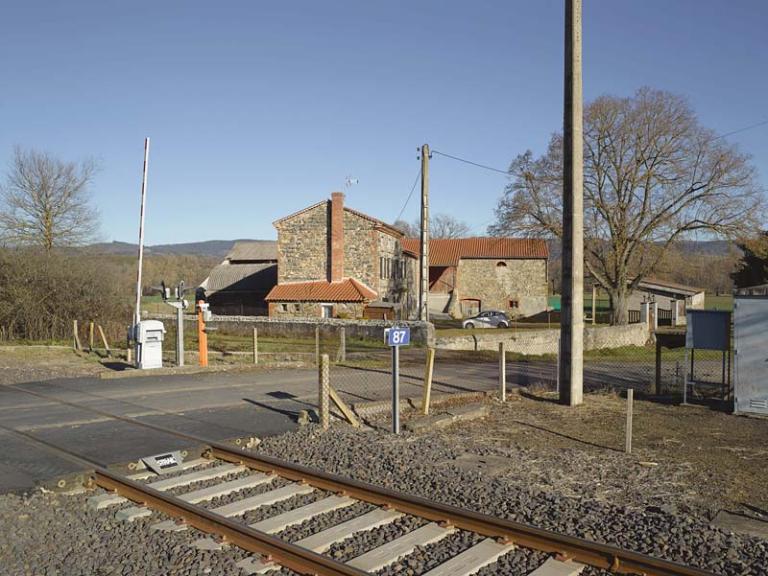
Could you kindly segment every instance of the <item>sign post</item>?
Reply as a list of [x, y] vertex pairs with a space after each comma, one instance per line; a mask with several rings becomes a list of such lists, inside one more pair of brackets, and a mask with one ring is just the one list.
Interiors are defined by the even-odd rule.
[[399, 401], [399, 347], [409, 345], [410, 341], [410, 327], [394, 327], [385, 329], [385, 340], [388, 346], [392, 347], [392, 427], [393, 433], [400, 434]]

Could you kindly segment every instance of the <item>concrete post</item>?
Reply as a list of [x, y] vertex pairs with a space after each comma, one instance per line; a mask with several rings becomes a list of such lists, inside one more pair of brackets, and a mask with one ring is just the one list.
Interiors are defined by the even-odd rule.
[[318, 372], [319, 393], [318, 404], [319, 417], [320, 423], [323, 429], [328, 429], [330, 418], [330, 409], [329, 404], [330, 393], [329, 370], [329, 357], [326, 353], [320, 356]]
[[257, 329], [255, 326], [253, 329], [253, 361], [254, 365], [258, 365], [258, 336]]
[[316, 324], [315, 337], [315, 349], [316, 365], [320, 365], [320, 326]]
[[176, 309], [177, 319], [176, 320], [177, 327], [176, 342], [176, 350], [177, 366], [181, 367], [185, 365], [184, 353], [184, 311], [180, 305]]
[[650, 328], [655, 333], [658, 329], [658, 302], [654, 301], [651, 304], [651, 312], [652, 322]]
[[583, 403], [583, 334], [584, 330], [583, 311], [583, 128], [581, 22], [582, 0], [565, 0], [565, 70], [563, 162], [564, 172], [562, 259], [562, 300], [561, 327], [562, 357], [559, 369], [559, 396], [562, 403], [573, 406]]
[[499, 375], [500, 397], [502, 402], [506, 402], [506, 357], [505, 342], [499, 342]]
[[626, 422], [625, 437], [625, 452], [630, 455], [632, 451], [632, 439], [633, 417], [633, 389], [628, 389], [627, 392]]
[[344, 326], [340, 327], [339, 339], [339, 343], [338, 362], [346, 362], [346, 330]]

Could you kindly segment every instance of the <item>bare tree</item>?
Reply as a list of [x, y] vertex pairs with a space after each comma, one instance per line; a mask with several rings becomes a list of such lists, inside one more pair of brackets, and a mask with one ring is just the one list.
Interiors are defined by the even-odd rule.
[[[430, 237], [435, 239], [448, 238], [461, 238], [469, 235], [470, 229], [466, 223], [446, 214], [438, 214], [430, 218]], [[394, 224], [395, 227], [403, 231], [407, 237], [418, 237], [420, 234], [420, 220], [411, 224], [403, 220], [397, 220]]]
[[466, 223], [446, 214], [438, 214], [430, 219], [430, 236], [437, 239], [444, 238], [448, 239], [465, 237], [469, 235], [470, 231], [469, 227]]
[[77, 162], [64, 162], [45, 153], [33, 150], [24, 150], [17, 147], [4, 183], [0, 188], [0, 200], [2, 207], [0, 214], [0, 235], [8, 243], [14, 245], [37, 245], [49, 252], [55, 247], [78, 245], [92, 240], [98, 229], [98, 211], [89, 204], [88, 188], [95, 172], [95, 164], [91, 161]]
[[[613, 306], [613, 323], [628, 323], [628, 296], [641, 280], [654, 272], [667, 250], [679, 240], [699, 235], [735, 237], [756, 226], [762, 213], [765, 199], [755, 183], [754, 171], [748, 157], [701, 125], [687, 100], [667, 92], [644, 88], [628, 99], [604, 95], [588, 105], [584, 115], [584, 194], [585, 262], [588, 270], [610, 295]], [[496, 210], [497, 222], [488, 229], [494, 235], [513, 233], [560, 237], [562, 233], [562, 136], [555, 133], [545, 155], [535, 159], [530, 151], [517, 157], [510, 166], [510, 173], [514, 180], [505, 190]]]
[[408, 237], [417, 237], [419, 234], [419, 226], [411, 224], [404, 220], [396, 220], [393, 225], [396, 228], [400, 230]]

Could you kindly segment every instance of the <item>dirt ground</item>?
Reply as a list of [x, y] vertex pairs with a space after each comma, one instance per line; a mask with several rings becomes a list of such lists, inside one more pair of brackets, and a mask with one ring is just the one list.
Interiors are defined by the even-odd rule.
[[99, 363], [99, 358], [94, 355], [78, 355], [72, 349], [66, 348], [39, 346], [0, 346], [0, 384], [12, 384], [57, 378], [92, 376], [109, 370]]
[[766, 480], [768, 419], [735, 416], [702, 406], [688, 407], [635, 399], [632, 455], [624, 454], [626, 399], [616, 394], [587, 394], [583, 406], [570, 408], [557, 404], [554, 392], [522, 392], [503, 404], [494, 399], [490, 416], [481, 420], [454, 425], [437, 434], [466, 450], [464, 464], [485, 473], [519, 476], [520, 482], [579, 498], [591, 497], [628, 506], [646, 507], [651, 505], [698, 512], [710, 517], [722, 509], [768, 518], [768, 484]]

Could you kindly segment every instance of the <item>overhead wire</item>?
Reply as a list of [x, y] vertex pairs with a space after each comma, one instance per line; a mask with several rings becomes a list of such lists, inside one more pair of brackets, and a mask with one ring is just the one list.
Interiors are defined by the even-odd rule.
[[395, 220], [396, 223], [402, 216], [407, 206], [411, 199], [421, 175], [421, 166], [417, 173], [417, 174], [410, 191], [399, 213]]

